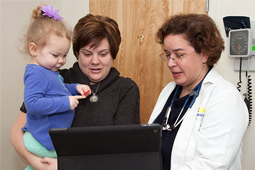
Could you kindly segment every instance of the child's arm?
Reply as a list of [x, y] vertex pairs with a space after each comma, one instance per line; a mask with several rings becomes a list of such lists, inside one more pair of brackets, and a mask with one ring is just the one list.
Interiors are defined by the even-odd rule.
[[[82, 96], [55, 96], [54, 93], [58, 93], [58, 86], [54, 86], [55, 79], [51, 79], [51, 76], [48, 76], [48, 73], [46, 73], [40, 69], [33, 68], [26, 70], [24, 77], [25, 88], [24, 93], [24, 102], [29, 113], [40, 115], [54, 114], [55, 113], [64, 112], [68, 110], [72, 110], [76, 108], [78, 104], [78, 99], [82, 99], [86, 98], [86, 96], [90, 94], [90, 92], [86, 95], [83, 94], [89, 90], [90, 90], [89, 86], [85, 85], [76, 84], [61, 84], [61, 88], [64, 85], [68, 91], [75, 95], [80, 94]], [[52, 96], [50, 93], [53, 93]], [[49, 91], [50, 88], [50, 92]]]
[[76, 108], [79, 103], [79, 101], [77, 100], [86, 98], [86, 96], [69, 96], [70, 105], [70, 109], [73, 110]]
[[69, 84], [65, 83], [65, 86], [69, 91], [72, 95], [76, 95], [81, 94], [79, 95], [87, 96], [91, 94], [91, 91], [89, 86], [82, 84]]
[[89, 86], [82, 84], [78, 84], [76, 87], [77, 92], [81, 94], [82, 95], [87, 96], [91, 94], [91, 90]]
[[24, 78], [25, 89], [24, 90], [24, 102], [26, 106], [27, 111], [34, 114], [41, 115], [57, 113], [62, 112], [69, 110], [70, 110], [70, 105], [69, 96], [49, 96], [51, 95], [45, 93], [48, 93], [48, 89], [53, 87], [52, 86], [51, 81], [44, 72], [40, 72], [40, 69], [37, 73], [36, 70], [28, 70], [25, 75]]
[[91, 92], [90, 87], [86, 85], [78, 84], [76, 87], [77, 92], [81, 94], [81, 96], [69, 96], [70, 103], [71, 109], [72, 110], [76, 108], [79, 103], [78, 99], [83, 99], [87, 97], [87, 96], [91, 94]]

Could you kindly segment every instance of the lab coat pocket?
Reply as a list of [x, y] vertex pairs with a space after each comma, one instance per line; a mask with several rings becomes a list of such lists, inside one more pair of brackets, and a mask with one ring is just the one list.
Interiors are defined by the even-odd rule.
[[197, 137], [198, 132], [199, 134], [199, 130], [201, 126], [202, 122], [204, 118], [205, 109], [203, 108], [199, 108], [198, 112], [197, 112], [193, 128], [190, 139], [188, 145], [186, 149], [185, 156], [185, 158], [188, 162], [188, 160], [192, 160], [194, 157], [196, 153]]

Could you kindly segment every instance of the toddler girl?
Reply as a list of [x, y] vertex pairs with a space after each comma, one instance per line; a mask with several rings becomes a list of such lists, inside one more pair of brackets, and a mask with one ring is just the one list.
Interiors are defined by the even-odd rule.
[[[27, 32], [25, 48], [26, 52], [31, 55], [31, 62], [26, 67], [24, 77], [24, 82], [25, 86], [24, 93], [24, 101], [27, 111], [27, 123], [22, 129], [25, 133], [23, 138], [25, 146], [29, 151], [41, 157], [51, 157], [56, 158], [56, 154], [50, 137], [47, 131], [52, 128], [65, 128], [70, 127], [74, 117], [75, 109], [79, 103], [78, 99], [83, 99], [90, 94], [90, 89], [88, 85], [74, 84], [67, 84], [63, 83], [63, 79], [57, 70], [66, 63], [66, 59], [71, 43], [71, 31], [67, 28], [63, 22], [63, 18], [59, 16], [59, 10], [55, 10], [51, 5], [41, 5], [32, 11], [32, 20]], [[28, 170], [33, 169], [30, 165], [25, 169]]]

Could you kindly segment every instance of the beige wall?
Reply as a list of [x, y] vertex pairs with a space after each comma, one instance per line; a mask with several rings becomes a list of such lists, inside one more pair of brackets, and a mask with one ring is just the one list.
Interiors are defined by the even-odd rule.
[[[1, 90], [0, 94], [1, 98], [0, 107], [1, 107], [0, 118], [1, 140], [0, 161], [1, 169], [19, 170], [24, 169], [25, 165], [19, 158], [9, 141], [10, 130], [19, 112], [19, 108], [23, 100], [23, 79], [24, 69], [29, 60], [19, 53], [17, 47], [21, 47], [21, 43], [19, 41], [25, 31], [25, 27], [29, 20], [30, 15], [33, 8], [38, 5], [41, 1], [37, 0], [23, 1], [18, 0], [14, 1], [2, 1], [0, 3], [0, 24], [1, 42], [0, 49], [1, 53], [0, 58], [0, 71], [1, 75], [0, 84]], [[217, 23], [226, 42], [226, 50], [228, 47], [228, 39], [225, 35], [222, 19], [224, 16], [233, 15], [245, 15], [251, 17], [252, 20], [255, 20], [255, 14], [253, 8], [255, 5], [255, 0], [210, 0], [210, 9], [209, 14]], [[50, 3], [58, 9], [61, 9], [61, 15], [69, 25], [74, 26], [78, 19], [87, 14], [89, 10], [89, 4], [88, 0], [73, 0], [75, 1], [65, 0], [63, 1], [58, 0], [54, 1], [43, 1], [47, 4]], [[255, 151], [254, 140], [255, 142], [255, 118], [254, 118], [244, 137], [243, 158], [243, 170], [250, 170], [255, 167], [255, 163], [253, 159], [253, 154]], [[235, 85], [238, 81], [238, 73], [233, 70], [234, 59], [228, 58], [227, 51], [225, 51], [216, 67], [223, 77]], [[71, 66], [75, 59], [70, 49], [67, 63], [65, 67]], [[255, 73], [252, 72], [253, 93], [255, 88]]]
[[[229, 42], [228, 44], [229, 39], [227, 38], [225, 33], [223, 21], [223, 17], [228, 16], [246, 16], [250, 17], [250, 20], [255, 20], [255, 14], [254, 10], [255, 2], [254, 0], [210, 0], [210, 8], [209, 15], [215, 20], [219, 27], [222, 35], [224, 37], [226, 50], [223, 53], [219, 62], [216, 67], [219, 73], [226, 79], [235, 85], [235, 87], [239, 79], [239, 73], [233, 70], [234, 63], [234, 59], [229, 57], [227, 50], [229, 47]], [[243, 155], [242, 164], [243, 170], [250, 170], [254, 169], [255, 165], [254, 157], [255, 149], [255, 144], [254, 146], [255, 138], [255, 116], [253, 116], [253, 120], [247, 130], [243, 140]], [[253, 95], [253, 103], [255, 98], [255, 72], [250, 72], [251, 75], [253, 88], [252, 87]], [[246, 83], [245, 75], [243, 72], [242, 77], [242, 95], [245, 91], [245, 87]], [[255, 105], [253, 104], [253, 110], [253, 114], [255, 114]]]

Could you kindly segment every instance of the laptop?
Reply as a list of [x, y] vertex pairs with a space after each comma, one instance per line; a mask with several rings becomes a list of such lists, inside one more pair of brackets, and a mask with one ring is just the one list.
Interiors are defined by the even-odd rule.
[[161, 143], [162, 127], [158, 124], [138, 124], [134, 125], [124, 125], [106, 126], [84, 127], [58, 128], [49, 130], [50, 135], [58, 157], [58, 169], [61, 170], [146, 170], [162, 170], [161, 153]]

